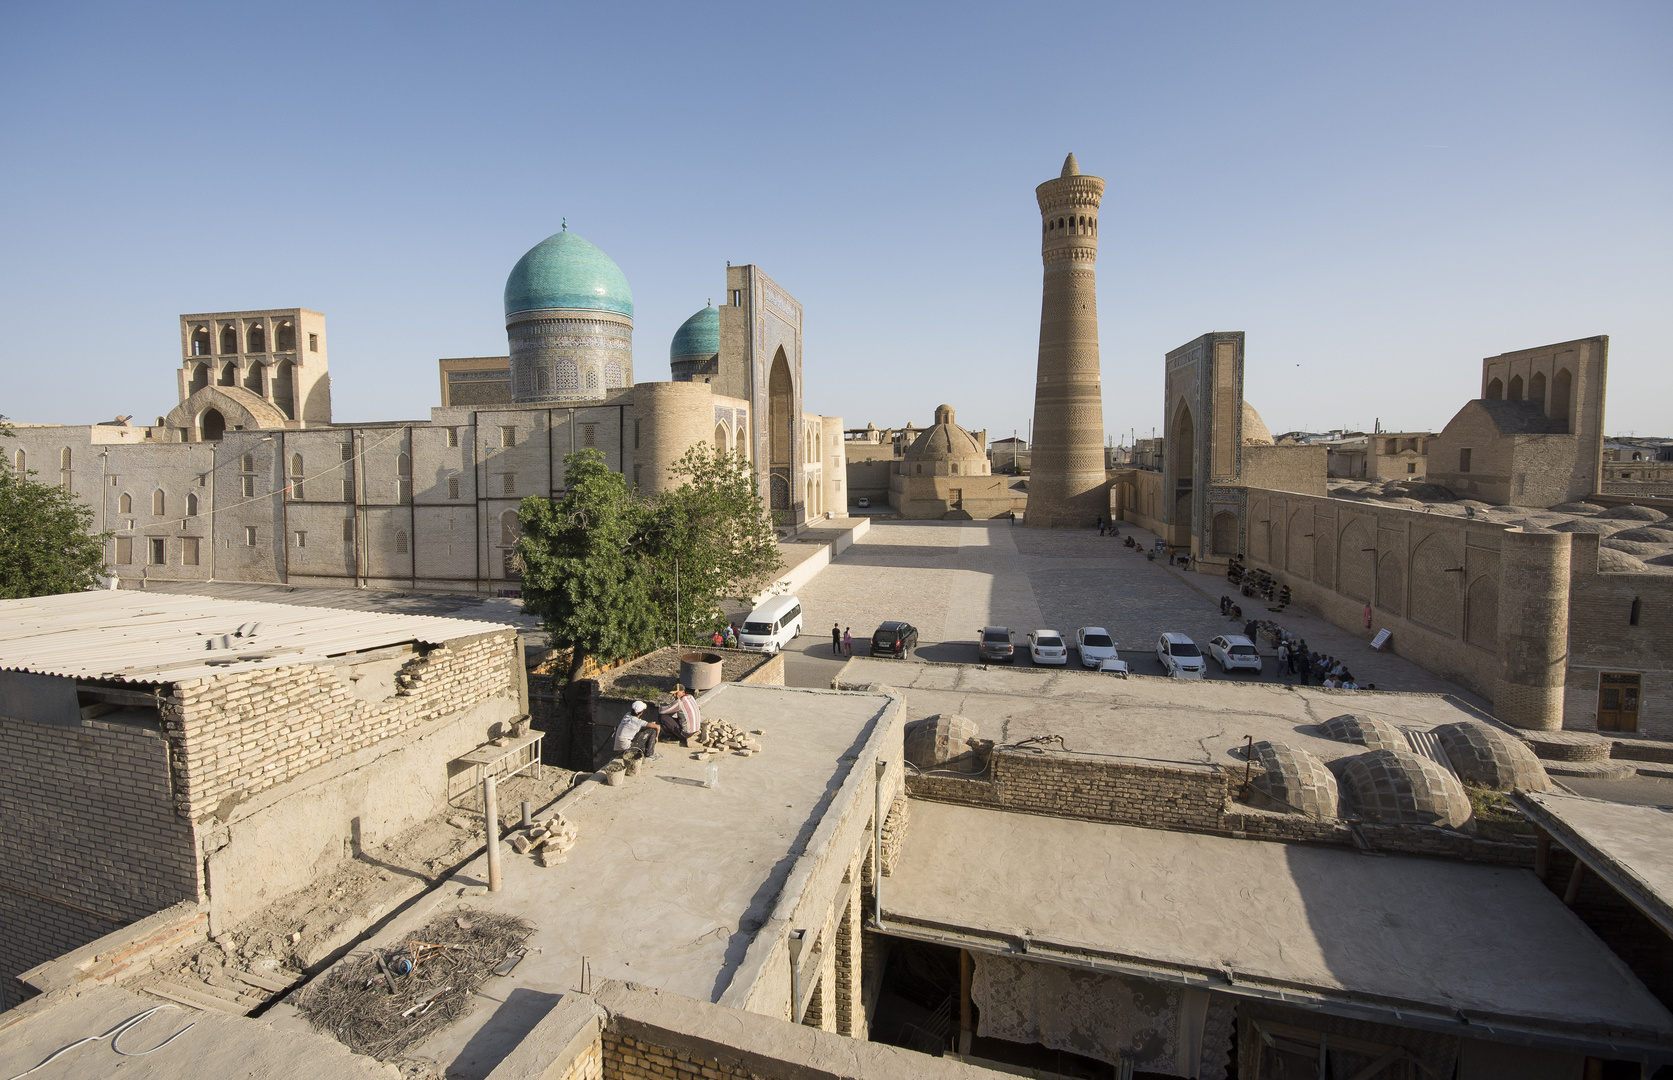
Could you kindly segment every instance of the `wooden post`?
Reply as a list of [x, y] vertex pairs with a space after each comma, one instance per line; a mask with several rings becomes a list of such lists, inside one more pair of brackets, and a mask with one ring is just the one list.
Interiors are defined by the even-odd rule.
[[1572, 907], [1577, 900], [1586, 868], [1584, 863], [1577, 858], [1563, 898], [1565, 905]]
[[502, 888], [498, 807], [496, 778], [492, 775], [486, 775], [483, 782], [484, 809], [487, 835], [488, 887], [490, 892], [499, 892]]
[[972, 1001], [973, 959], [968, 950], [960, 949], [960, 1022], [959, 1051], [961, 1055], [969, 1054], [973, 1037]]
[[1535, 825], [1536, 845], [1534, 863], [1534, 871], [1537, 877], [1543, 882], [1548, 881], [1550, 872], [1550, 858], [1552, 843], [1550, 835], [1543, 829]]

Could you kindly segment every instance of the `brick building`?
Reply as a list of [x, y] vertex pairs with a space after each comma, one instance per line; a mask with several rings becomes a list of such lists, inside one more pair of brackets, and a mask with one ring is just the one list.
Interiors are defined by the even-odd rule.
[[[6, 1005], [17, 1003], [18, 973], [180, 901], [203, 901], [216, 934], [271, 900], [311, 882], [319, 862], [345, 857], [354, 845], [375, 845], [445, 805], [449, 761], [485, 742], [491, 728], [527, 710], [516, 631], [498, 624], [121, 591], [87, 593], [0, 602], [0, 862], [0, 914], [7, 928], [0, 951]], [[403, 777], [399, 785], [374, 782], [387, 774]]]

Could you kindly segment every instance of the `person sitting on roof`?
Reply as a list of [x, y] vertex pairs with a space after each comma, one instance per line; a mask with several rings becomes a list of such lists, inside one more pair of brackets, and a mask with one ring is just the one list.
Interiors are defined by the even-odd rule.
[[674, 689], [674, 699], [670, 704], [659, 706], [660, 722], [671, 738], [678, 738], [682, 747], [690, 747], [690, 739], [699, 734], [702, 722], [696, 698], [689, 693], [685, 686], [677, 684]]
[[613, 747], [618, 756], [636, 750], [641, 757], [651, 757], [651, 751], [660, 735], [661, 727], [658, 722], [646, 718], [647, 705], [643, 701], [635, 700], [614, 731]]

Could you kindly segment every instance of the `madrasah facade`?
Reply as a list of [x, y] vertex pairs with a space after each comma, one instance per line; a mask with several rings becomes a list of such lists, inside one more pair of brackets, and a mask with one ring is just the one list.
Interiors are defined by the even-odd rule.
[[520, 500], [532, 495], [562, 497], [565, 453], [592, 447], [647, 498], [670, 487], [669, 467], [695, 445], [739, 453], [754, 465], [761, 496], [781, 527], [794, 527], [844, 509], [847, 502], [842, 419], [803, 411], [803, 305], [754, 265], [727, 266], [725, 304], [707, 306], [682, 324], [671, 343], [671, 382], [634, 382], [633, 299], [625, 274], [602, 250], [566, 229], [534, 246], [513, 268], [504, 290], [508, 356], [439, 360], [442, 402], [427, 421], [345, 424], [332, 420], [325, 316], [300, 308], [181, 315], [177, 406], [150, 427], [118, 420], [84, 426], [15, 424], [11, 464], [76, 495], [93, 508], [93, 530], [110, 532], [106, 561], [122, 587], [141, 588], [148, 579], [506, 593], [520, 588], [515, 553]]

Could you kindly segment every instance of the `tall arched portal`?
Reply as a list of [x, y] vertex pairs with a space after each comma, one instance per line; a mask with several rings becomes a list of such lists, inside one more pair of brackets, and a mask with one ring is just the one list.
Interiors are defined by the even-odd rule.
[[1193, 519], [1193, 485], [1195, 438], [1194, 421], [1189, 407], [1181, 402], [1164, 446], [1166, 466], [1167, 497], [1172, 500], [1173, 511], [1170, 524], [1175, 527], [1175, 536], [1188, 537], [1192, 531]]
[[791, 480], [794, 450], [793, 384], [789, 364], [781, 346], [777, 351], [770, 370], [768, 382], [768, 423], [769, 465], [772, 482], [770, 486], [772, 510], [785, 512], [789, 524], [793, 488]]
[[226, 427], [226, 423], [223, 416], [218, 410], [211, 408], [204, 411], [199, 418], [199, 441], [218, 441], [223, 437]]

